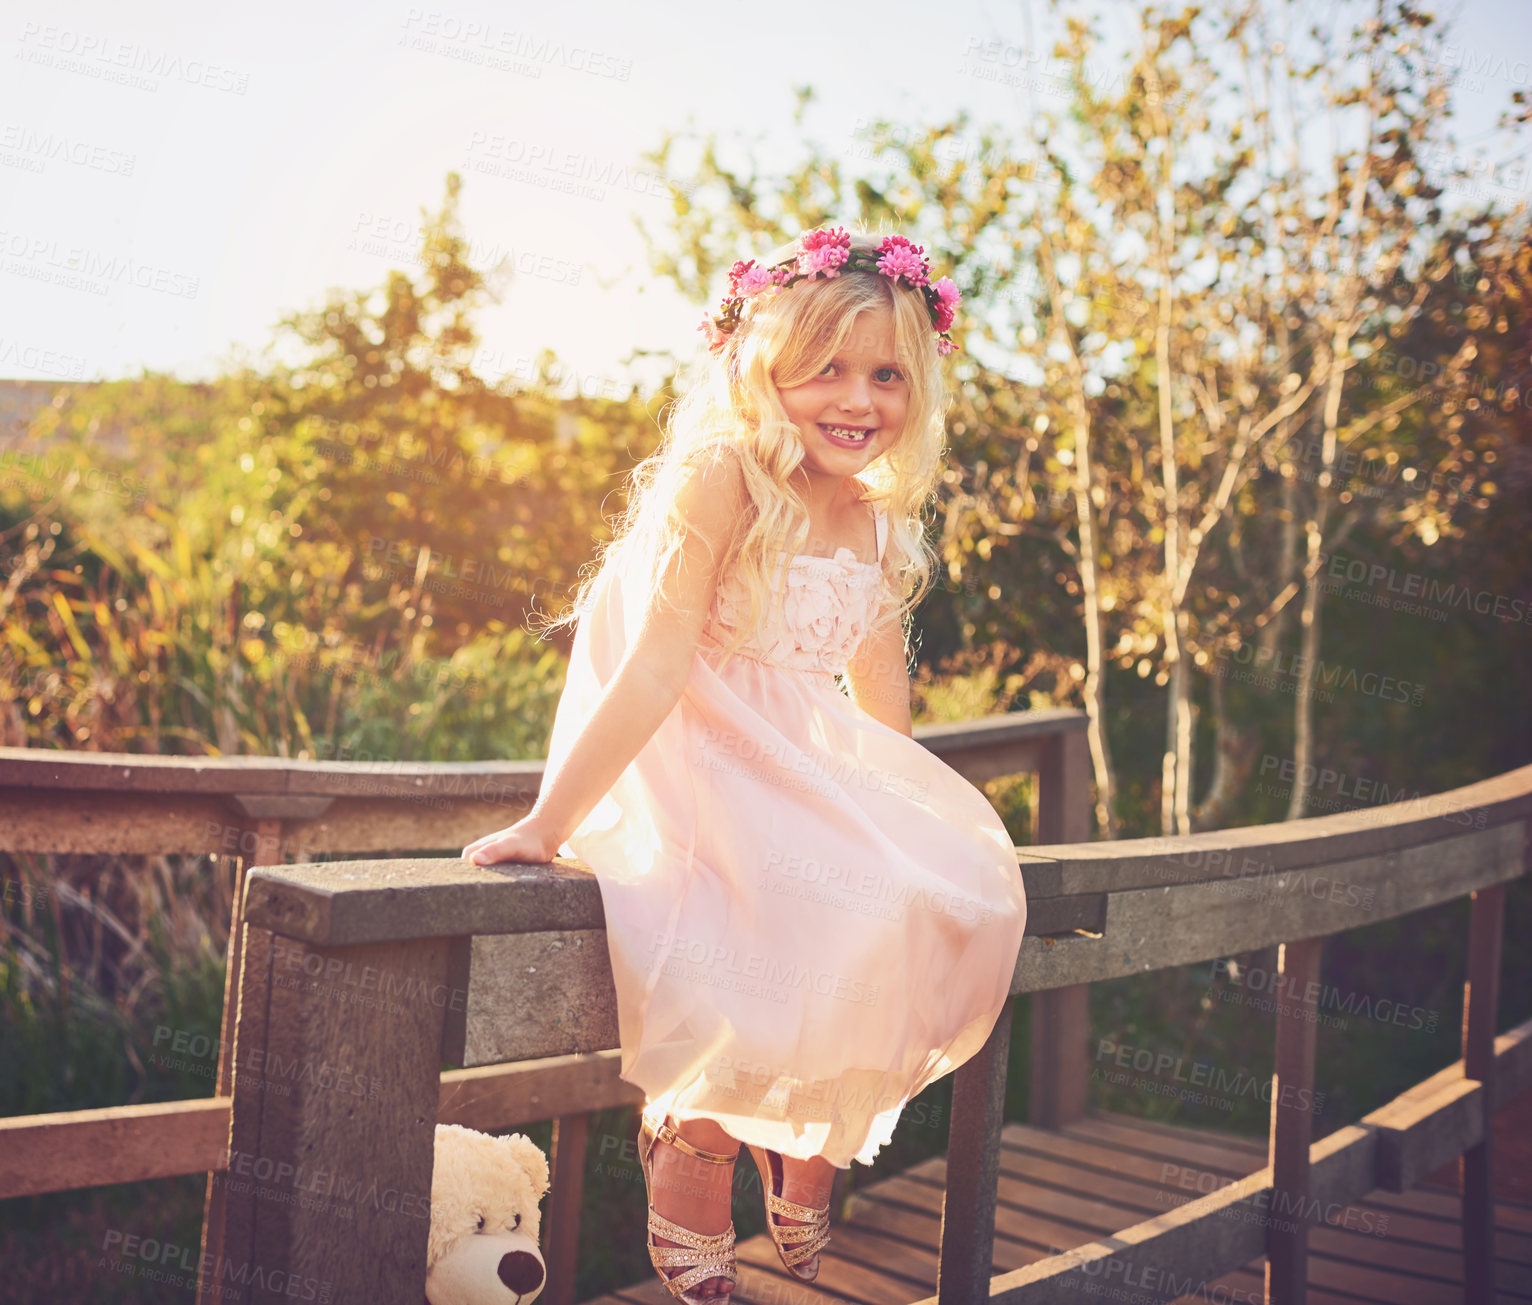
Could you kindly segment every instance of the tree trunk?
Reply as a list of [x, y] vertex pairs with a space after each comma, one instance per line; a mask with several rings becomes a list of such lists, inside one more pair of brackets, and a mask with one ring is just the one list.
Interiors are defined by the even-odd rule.
[[1099, 546], [1094, 504], [1091, 497], [1093, 461], [1091, 451], [1092, 426], [1084, 370], [1063, 312], [1062, 291], [1058, 281], [1051, 240], [1044, 229], [1039, 247], [1039, 263], [1047, 281], [1050, 300], [1068, 351], [1072, 380], [1068, 405], [1074, 425], [1073, 491], [1079, 540], [1078, 567], [1082, 592], [1082, 613], [1087, 644], [1084, 702], [1088, 722], [1087, 735], [1095, 781], [1095, 815], [1098, 834], [1104, 839], [1115, 839], [1119, 829], [1115, 806], [1115, 776], [1106, 723], [1104, 674], [1106, 658], [1100, 602]]
[[1211, 703], [1216, 738], [1212, 777], [1205, 797], [1192, 814], [1193, 831], [1223, 828], [1252, 768], [1255, 751], [1253, 730], [1235, 729], [1231, 724], [1226, 708], [1224, 678], [1216, 674], [1209, 676]]
[[[1282, 484], [1283, 518], [1273, 593], [1280, 594], [1295, 582], [1298, 569], [1297, 552], [1299, 541], [1299, 514], [1297, 478], [1298, 468], [1292, 476], [1284, 476]], [[1256, 642], [1260, 665], [1272, 664], [1287, 623], [1288, 606], [1284, 603], [1257, 631]]]
[[1079, 556], [1083, 614], [1087, 644], [1084, 702], [1088, 722], [1087, 735], [1096, 781], [1095, 818], [1100, 837], [1114, 840], [1118, 831], [1115, 809], [1115, 777], [1106, 726], [1104, 680], [1105, 656], [1099, 593], [1098, 552], [1094, 507], [1090, 498], [1091, 460], [1089, 450], [1089, 425], [1077, 426], [1074, 489], [1080, 545]]
[[1180, 653], [1172, 680], [1175, 727], [1176, 789], [1175, 811], [1176, 833], [1188, 835], [1191, 831], [1191, 792], [1193, 784], [1193, 749], [1195, 709], [1191, 693], [1191, 669], [1186, 653], [1189, 643], [1189, 617], [1184, 607], [1175, 609]]
[[[1181, 570], [1180, 493], [1174, 430], [1170, 333], [1173, 299], [1169, 253], [1174, 240], [1173, 152], [1163, 113], [1158, 114], [1161, 144], [1160, 185], [1157, 191], [1158, 231], [1155, 254], [1158, 289], [1155, 338], [1161, 473], [1164, 501], [1164, 607], [1161, 614], [1169, 678], [1165, 752], [1162, 767], [1161, 825], [1163, 834], [1174, 833], [1187, 807], [1189, 731], [1184, 723], [1188, 712], [1184, 636], [1187, 627], [1177, 592]], [[1160, 105], [1160, 80], [1151, 60], [1145, 71], [1151, 104]]]
[[1286, 820], [1303, 818], [1310, 786], [1307, 777], [1312, 774], [1313, 748], [1313, 694], [1320, 640], [1320, 613], [1322, 586], [1317, 560], [1323, 541], [1323, 514], [1322, 510], [1308, 528], [1308, 563], [1305, 567], [1303, 602], [1300, 618], [1301, 650], [1298, 671], [1299, 680], [1295, 695], [1294, 778]]
[[1306, 528], [1307, 551], [1303, 577], [1303, 605], [1300, 617], [1301, 651], [1295, 695], [1294, 780], [1286, 819], [1302, 819], [1310, 790], [1309, 776], [1313, 774], [1313, 696], [1320, 642], [1320, 611], [1323, 586], [1321, 556], [1335, 492], [1334, 479], [1340, 409], [1349, 353], [1349, 333], [1338, 329], [1331, 350], [1332, 366], [1327, 380], [1323, 422], [1322, 467], [1316, 481], [1314, 509]]

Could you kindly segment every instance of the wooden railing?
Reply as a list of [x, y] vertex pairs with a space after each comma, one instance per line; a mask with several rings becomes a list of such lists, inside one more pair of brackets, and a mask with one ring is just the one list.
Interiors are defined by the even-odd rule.
[[[1495, 1106], [1532, 1086], [1532, 1023], [1495, 1035], [1505, 883], [1526, 872], [1532, 766], [1440, 796], [1338, 815], [1178, 838], [1033, 846], [1018, 851], [1030, 912], [1010, 997], [1083, 989], [1089, 982], [1277, 947], [1286, 1001], [1277, 1021], [1269, 1165], [1240, 1181], [1107, 1238], [994, 1278], [990, 1277], [1010, 1002], [983, 1050], [955, 1073], [937, 1294], [930, 1302], [1075, 1302], [1127, 1281], [1144, 1294], [1178, 1294], [1265, 1255], [1270, 1301], [1303, 1301], [1310, 1213], [1382, 1189], [1401, 1192], [1455, 1157], [1462, 1157], [1465, 1299], [1476, 1304], [1495, 1298], [1490, 1123]], [[5, 1121], [0, 1136], [0, 1195], [209, 1169], [212, 1174], [204, 1246], [213, 1263], [259, 1264], [328, 1283], [336, 1300], [418, 1301], [423, 1280], [432, 1132], [438, 1120], [496, 1129], [555, 1118], [547, 1300], [570, 1299], [588, 1112], [640, 1099], [618, 1076], [615, 1006], [598, 885], [577, 864], [475, 868], [453, 858], [253, 866], [246, 877], [231, 984], [230, 1100]], [[1311, 1141], [1318, 945], [1324, 937], [1466, 896], [1471, 900], [1462, 1059], [1356, 1123]], [[1079, 725], [1058, 715], [1050, 720], [1008, 718], [926, 733], [925, 741], [973, 779], [1038, 767], [1046, 794], [1083, 796]], [[268, 768], [273, 782], [254, 795], [192, 763], [182, 768], [186, 800], [236, 802], [258, 853], [315, 830], [329, 812], [284, 818], [282, 802], [331, 796], [288, 762]], [[61, 795], [84, 821], [103, 805], [83, 800], [77, 757], [34, 757], [0, 754], [0, 813], [18, 816]], [[1062, 1052], [1079, 1066], [1053, 1076], [1062, 1102], [1088, 1066], [1083, 1025]], [[95, 1154], [50, 1180], [59, 1138]], [[271, 1090], [274, 1066], [305, 1067], [284, 1095]], [[29, 800], [14, 781], [21, 761], [41, 766]], [[48, 837], [42, 818], [10, 824], [24, 839]], [[339, 1200], [349, 1217], [343, 1226], [311, 1207]], [[1066, 829], [1067, 813], [1055, 806], [1043, 829]], [[496, 824], [476, 811], [469, 836]], [[468, 1068], [438, 1075], [442, 1058]]]
[[[238, 858], [216, 1091], [212, 1098], [0, 1119], [0, 1197], [209, 1172], [207, 1249], [219, 1252], [231, 1182], [243, 1182], [242, 1167], [259, 1164], [261, 1131], [230, 1106], [241, 1092], [274, 1095], [294, 1068], [325, 1073], [289, 1046], [259, 1042], [257, 1034], [283, 997], [272, 968], [297, 957], [289, 940], [302, 937], [245, 915], [248, 902], [261, 899], [260, 869], [324, 854], [397, 853], [404, 849], [453, 849], [513, 821], [533, 803], [541, 780], [542, 762], [437, 764], [384, 761], [298, 762], [277, 758], [211, 759], [0, 749], [0, 851], [109, 854], [202, 853]], [[553, 1182], [547, 1213], [548, 1305], [571, 1302], [588, 1112], [642, 1101], [639, 1093], [617, 1077], [616, 1026], [607, 993], [580, 1007], [556, 983], [562, 941], [581, 957], [605, 947], [598, 897], [557, 921], [524, 911], [534, 900], [517, 890], [532, 866], [511, 875], [485, 871], [471, 899], [489, 909], [482, 888], [511, 914], [478, 916], [450, 948], [453, 979], [440, 981], [447, 1022], [443, 1057], [469, 1067], [438, 1076], [431, 1119], [494, 1130], [554, 1119]], [[916, 727], [915, 738], [974, 783], [1020, 773], [1035, 774], [1034, 836], [1043, 840], [1081, 842], [1089, 836], [1089, 773], [1082, 712], [1056, 709], [1015, 713], [971, 723]], [[1049, 1125], [1083, 1114], [1086, 1066], [1085, 985], [1035, 995], [1032, 1053], [1033, 1121]], [[542, 947], [541, 984], [570, 1015], [555, 1036], [503, 1046], [493, 1028], [465, 1016], [496, 946]], [[390, 1054], [376, 1073], [354, 1064], [329, 1066], [338, 1094], [396, 1082], [399, 1061]], [[427, 867], [428, 883], [446, 866], [469, 870], [456, 858], [449, 861], [347, 863], [343, 875], [366, 863], [368, 878]], [[398, 900], [417, 927], [433, 918], [413, 915], [422, 902], [411, 891]], [[1051, 929], [1047, 904], [1038, 904], [1029, 928]], [[243, 1051], [233, 1044], [238, 1017]]]
[[[1269, 1164], [1261, 1171], [1161, 1216], [999, 1277], [990, 1277], [1009, 1020], [1003, 1012], [985, 1048], [955, 1073], [936, 1304], [1074, 1302], [1125, 1282], [1166, 1300], [1265, 1255], [1269, 1301], [1304, 1301], [1308, 1227], [1319, 1212], [1383, 1188], [1400, 1192], [1457, 1155], [1463, 1158], [1466, 1300], [1494, 1299], [1490, 1123], [1495, 1104], [1532, 1085], [1532, 1024], [1494, 1036], [1505, 883], [1525, 872], [1532, 766], [1435, 798], [1335, 816], [1179, 838], [1029, 848], [1019, 854], [1030, 918], [1008, 998], [1055, 989], [1278, 946], [1288, 1000], [1277, 1021]], [[234, 1076], [231, 1153], [271, 1175], [324, 1172], [405, 1196], [429, 1191], [432, 1129], [444, 1102], [433, 1068], [442, 1052], [466, 1065], [532, 1059], [547, 1101], [557, 1100], [550, 1272], [564, 1271], [577, 1227], [585, 1113], [630, 1098], [617, 1083], [615, 1000], [595, 879], [569, 864], [479, 870], [455, 861], [413, 859], [260, 868], [250, 874], [235, 1056], [308, 1061], [343, 1051], [354, 1074], [386, 1076], [388, 1091], [364, 1111], [335, 1091], [263, 1096], [260, 1079]], [[1318, 945], [1323, 937], [1465, 896], [1473, 900], [1463, 1059], [1352, 1125], [1311, 1141]], [[246, 1184], [209, 1208], [209, 1248], [231, 1262], [279, 1264], [294, 1274], [328, 1273], [346, 1299], [415, 1300], [424, 1277], [425, 1225], [360, 1202], [344, 1246], [317, 1220], [268, 1201]], [[477, 1108], [499, 1125], [531, 1113], [504, 1065], [486, 1072]]]

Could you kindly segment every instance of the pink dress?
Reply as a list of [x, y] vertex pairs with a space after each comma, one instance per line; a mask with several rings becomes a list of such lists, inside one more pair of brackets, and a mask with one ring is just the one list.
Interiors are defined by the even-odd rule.
[[[884, 578], [880, 563], [862, 563], [845, 547], [832, 558], [801, 554], [788, 559], [785, 594], [741, 653], [721, 665], [721, 644], [748, 604], [734, 575], [722, 576], [683, 698], [559, 852], [583, 860], [599, 879], [618, 1006], [622, 1077], [646, 1092], [650, 1117], [712, 1117], [734, 1138], [798, 1158], [822, 1155], [838, 1167], [871, 1162], [911, 1097], [976, 1054], [992, 1029], [1009, 988], [1023, 933], [1027, 907], [1012, 840], [982, 793], [928, 750], [858, 708], [836, 683], [866, 632]], [[550, 743], [550, 764], [567, 751], [619, 663], [645, 606], [636, 582], [606, 567], [580, 620]], [[886, 516], [876, 515], [879, 558], [885, 546]]]

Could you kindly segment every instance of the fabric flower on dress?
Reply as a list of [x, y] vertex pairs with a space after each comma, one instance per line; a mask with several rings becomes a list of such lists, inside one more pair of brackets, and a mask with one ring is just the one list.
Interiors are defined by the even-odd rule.
[[[741, 645], [740, 653], [770, 664], [800, 670], [841, 674], [865, 637], [883, 580], [881, 567], [857, 563], [850, 549], [841, 548], [834, 559], [804, 556], [793, 559], [788, 569], [782, 599], [773, 612], [766, 613], [757, 634]], [[731, 575], [720, 582], [711, 619], [728, 632], [742, 627], [748, 616], [748, 598], [738, 578]], [[722, 634], [714, 632], [721, 642], [727, 642]]]
[[840, 559], [842, 553], [851, 558], [850, 549], [841, 549], [835, 559], [805, 558], [790, 572], [784, 604], [782, 639], [791, 662], [834, 673], [842, 672], [859, 647], [866, 633], [873, 583], [882, 579], [880, 570], [844, 565]]

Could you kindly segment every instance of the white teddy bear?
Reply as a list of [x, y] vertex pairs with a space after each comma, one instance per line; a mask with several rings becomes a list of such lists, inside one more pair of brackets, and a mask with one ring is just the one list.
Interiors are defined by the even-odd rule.
[[426, 1293], [430, 1305], [528, 1305], [540, 1294], [545, 1283], [545, 1264], [539, 1249], [539, 1203], [549, 1186], [549, 1164], [543, 1152], [522, 1134], [494, 1137], [457, 1125], [436, 1126]]

